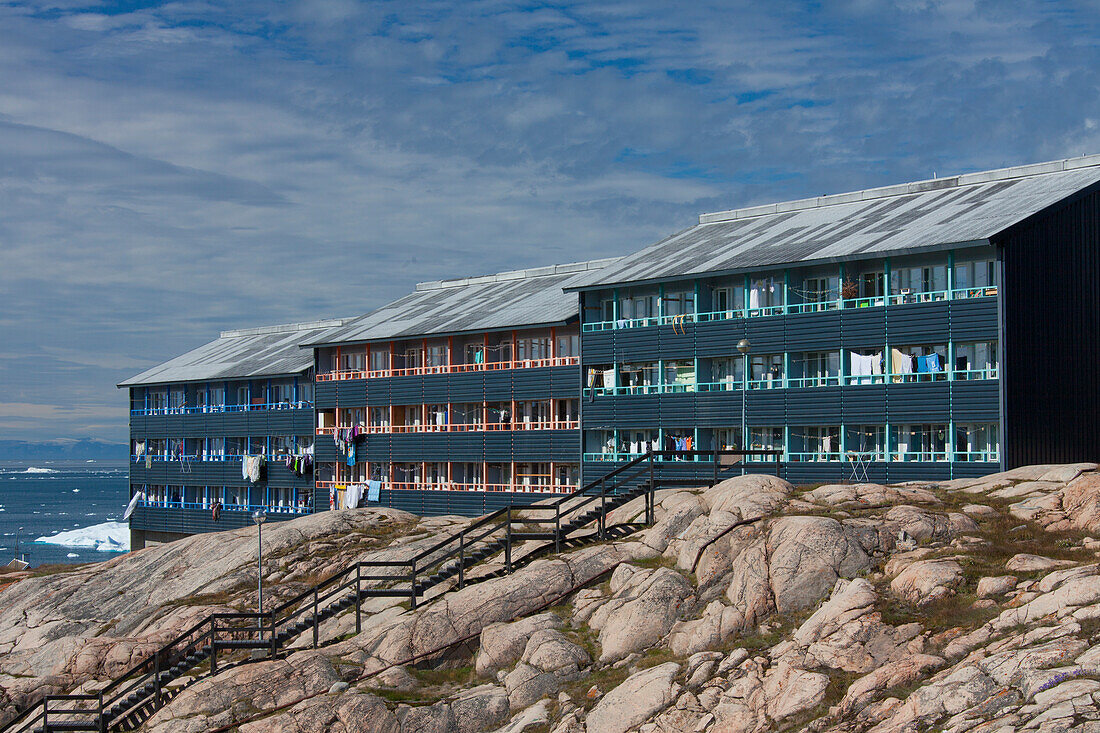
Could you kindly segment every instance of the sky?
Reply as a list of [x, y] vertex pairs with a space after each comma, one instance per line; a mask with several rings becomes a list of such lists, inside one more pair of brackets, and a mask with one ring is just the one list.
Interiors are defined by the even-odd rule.
[[1093, 1], [865, 0], [670, 3], [635, 0], [563, 3], [308, 0], [303, 2], [0, 2], [0, 439], [126, 438], [128, 405], [116, 382], [216, 337], [222, 329], [358, 315], [399, 297], [421, 281], [626, 254], [696, 222], [698, 213], [1100, 152], [1100, 7]]

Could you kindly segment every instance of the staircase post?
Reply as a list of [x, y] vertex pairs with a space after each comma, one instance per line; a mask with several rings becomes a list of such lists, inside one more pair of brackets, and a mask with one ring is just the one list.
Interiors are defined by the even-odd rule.
[[458, 569], [458, 587], [461, 588], [464, 586], [464, 551], [465, 547], [464, 540], [465, 530], [459, 533], [459, 549], [458, 560], [459, 564]]
[[606, 537], [606, 486], [605, 481], [601, 479], [601, 484], [600, 511], [598, 527], [598, 536], [600, 540], [604, 540]]
[[313, 648], [318, 648], [319, 625], [318, 616], [318, 592], [315, 587], [313, 595]]
[[414, 610], [416, 609], [417, 586], [416, 581], [416, 576], [417, 574], [415, 560], [411, 566], [410, 581], [411, 579], [410, 592], [410, 608]]
[[42, 701], [43, 707], [43, 712], [42, 716], [43, 722], [43, 730], [48, 733], [49, 729], [48, 718], [48, 703], [51, 696], [45, 696]]
[[101, 691], [98, 695], [98, 717], [99, 733], [107, 733], [107, 726], [104, 713], [103, 698], [103, 694]]
[[719, 463], [719, 452], [717, 448], [714, 449], [713, 464], [713, 474], [712, 487], [718, 483], [718, 475], [719, 471], [718, 467]]
[[510, 504], [507, 509], [506, 518], [507, 519], [506, 530], [505, 559], [506, 573], [512, 573], [512, 563], [511, 559], [512, 551], [512, 515], [511, 517], [512, 508]]
[[216, 675], [217, 671], [217, 658], [216, 635], [216, 618], [211, 616], [210, 641], [211, 675]]
[[276, 615], [273, 608], [271, 614], [271, 660], [277, 658], [278, 640], [277, 632]]
[[361, 564], [357, 563], [356, 570], [356, 597], [355, 601], [356, 617], [356, 634], [361, 633]]
[[555, 528], [554, 535], [555, 553], [560, 553], [561, 549], [560, 545], [561, 541], [561, 507], [560, 503], [555, 503]]
[[158, 650], [154, 656], [154, 709], [159, 709], [160, 705], [161, 688], [160, 673], [160, 651]]

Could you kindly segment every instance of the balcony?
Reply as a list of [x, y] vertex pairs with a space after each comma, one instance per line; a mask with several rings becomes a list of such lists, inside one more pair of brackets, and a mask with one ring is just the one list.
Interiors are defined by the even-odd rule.
[[547, 358], [494, 362], [485, 362], [375, 370], [355, 370], [335, 371], [316, 375], [317, 382], [353, 380], [408, 376], [454, 374], [506, 370], [574, 366], [579, 365], [579, 355]]
[[889, 305], [899, 305], [994, 297], [999, 293], [996, 287], [981, 287], [914, 293], [910, 292], [865, 298], [840, 299], [814, 302], [677, 315], [593, 322], [582, 324], [582, 331], [587, 333], [614, 330], [660, 326], [672, 326], [678, 329], [686, 324], [768, 317], [789, 314], [822, 312], [849, 309], [883, 307]]
[[[438, 425], [434, 424], [399, 425], [382, 425], [360, 426], [360, 434], [399, 434], [422, 433], [483, 432], [516, 431], [579, 430], [579, 420], [569, 420], [565, 421], [517, 421], [505, 423], [479, 423]], [[352, 426], [341, 426], [340, 428], [330, 427], [316, 428], [316, 436], [333, 436], [337, 430], [347, 430]]]
[[191, 415], [248, 412], [257, 411], [313, 409], [313, 402], [307, 401], [298, 401], [295, 402], [261, 403], [242, 405], [215, 405], [188, 407], [166, 407], [131, 409], [130, 416], [179, 415]]
[[761, 390], [854, 386], [951, 381], [995, 380], [999, 378], [999, 368], [993, 367], [987, 369], [955, 370], [936, 372], [899, 374], [849, 375], [837, 375], [791, 378], [752, 379], [747, 381], [730, 379], [717, 382], [677, 383], [633, 386], [584, 388], [583, 395], [589, 397], [707, 392], [728, 392], [746, 389], [750, 391]]
[[[264, 508], [269, 514], [286, 515], [303, 515], [312, 513], [312, 508], [305, 505], [305, 500], [303, 499], [295, 506], [279, 505], [273, 502], [260, 505], [255, 505], [244, 503], [223, 503], [221, 511], [226, 512], [235, 512], [250, 513], [260, 508]], [[139, 501], [138, 506], [165, 509], [194, 509], [212, 511], [214, 502], [207, 500], [199, 502], [186, 502], [167, 499], [146, 499]]]
[[[918, 452], [908, 451], [901, 453], [895, 451], [888, 455], [880, 450], [859, 452], [854, 451], [784, 452], [780, 458], [781, 462], [796, 463], [855, 463], [870, 464], [886, 462], [896, 463], [961, 462], [999, 462], [999, 451], [995, 450], [963, 452], [932, 451]], [[616, 452], [583, 453], [583, 462], [626, 462], [639, 457], [642, 453]], [[745, 458], [746, 463], [772, 462], [771, 458], [749, 456]], [[705, 455], [690, 459], [701, 462], [711, 462], [712, 458]]]
[[[469, 483], [442, 481], [432, 482], [396, 482], [382, 481], [382, 488], [388, 490], [429, 491], [471, 491], [529, 493], [555, 493], [564, 494], [571, 493], [579, 487], [575, 484], [551, 484], [539, 485], [499, 483]], [[334, 489], [338, 492], [344, 491], [349, 484], [361, 484], [366, 482], [342, 481], [319, 481], [315, 483], [319, 489]]]

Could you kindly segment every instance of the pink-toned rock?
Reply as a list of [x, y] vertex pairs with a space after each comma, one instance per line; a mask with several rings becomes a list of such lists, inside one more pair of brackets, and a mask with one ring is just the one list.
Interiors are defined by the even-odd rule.
[[1012, 557], [1005, 565], [1006, 570], [1014, 572], [1039, 572], [1073, 566], [1075, 562], [1068, 560], [1057, 560], [1033, 554], [1020, 553]]
[[1014, 576], [998, 576], [994, 577], [984, 577], [979, 580], [977, 585], [976, 594], [979, 598], [988, 598], [994, 596], [1007, 594], [1015, 589], [1018, 579]]
[[963, 582], [964, 576], [961, 565], [952, 560], [921, 560], [914, 563], [901, 572], [891, 583], [891, 591], [908, 601], [917, 604], [925, 604], [954, 594], [954, 589]]
[[1062, 495], [1062, 507], [1072, 525], [1077, 528], [1088, 531], [1100, 530], [1100, 473], [1089, 473], [1075, 479], [1064, 488]]
[[840, 704], [841, 710], [845, 712], [861, 709], [880, 693], [890, 688], [908, 684], [919, 678], [928, 670], [937, 668], [944, 663], [944, 658], [925, 654], [916, 654], [903, 659], [885, 664], [857, 680], [850, 685]]

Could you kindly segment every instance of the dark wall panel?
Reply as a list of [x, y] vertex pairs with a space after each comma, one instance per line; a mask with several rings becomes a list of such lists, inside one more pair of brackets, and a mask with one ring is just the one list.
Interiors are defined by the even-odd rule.
[[817, 351], [823, 349], [823, 344], [828, 343], [838, 346], [841, 336], [841, 318], [839, 310], [830, 312], [794, 314], [786, 317], [786, 343], [788, 351]]
[[950, 330], [954, 341], [979, 340], [994, 340], [998, 338], [998, 315], [996, 298], [976, 298], [973, 299], [953, 301], [950, 305]]
[[933, 303], [920, 303], [888, 306], [886, 316], [889, 339], [891, 346], [926, 343], [946, 342], [949, 328], [948, 301]]
[[882, 347], [885, 342], [886, 314], [886, 309], [882, 307], [869, 307], [867, 308], [847, 309], [840, 311], [840, 331], [842, 340], [845, 347], [853, 349], [872, 348]]
[[951, 388], [952, 415], [956, 422], [997, 422], [999, 418], [999, 383], [995, 380], [953, 381]]
[[950, 390], [947, 382], [926, 382], [918, 383], [889, 384], [886, 388], [887, 392], [888, 419], [891, 424], [906, 423], [939, 423], [948, 421], [950, 413]]
[[1004, 327], [1002, 374], [1005, 403], [1005, 463], [1010, 467], [1028, 464], [1100, 460], [1100, 371], [1092, 365], [1100, 351], [1100, 194], [1094, 191], [1000, 238], [1004, 263], [1001, 295]]

